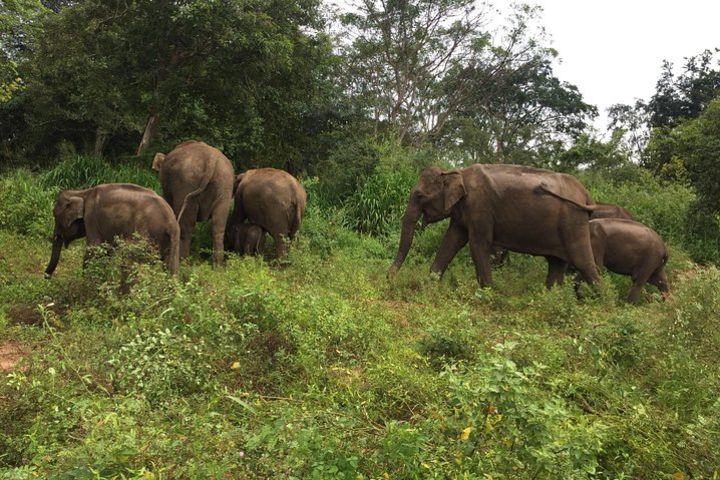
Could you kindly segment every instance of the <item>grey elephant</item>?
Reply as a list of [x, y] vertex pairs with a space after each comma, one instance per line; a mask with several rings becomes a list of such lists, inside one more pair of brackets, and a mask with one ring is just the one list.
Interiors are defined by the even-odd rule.
[[226, 243], [226, 248], [230, 250], [241, 252], [245, 255], [249, 255], [256, 256], [261, 254], [264, 248], [264, 242], [265, 232], [260, 226], [253, 223], [245, 223], [237, 225], [232, 225], [227, 228]]
[[628, 210], [621, 206], [613, 204], [597, 202], [594, 211], [591, 212], [590, 219], [603, 218], [616, 218], [634, 220], [634, 218]]
[[234, 196], [235, 204], [230, 222], [231, 228], [242, 224], [246, 219], [266, 231], [273, 237], [277, 259], [282, 259], [286, 252], [286, 241], [294, 238], [300, 227], [304, 213], [307, 197], [304, 189], [298, 180], [287, 172], [272, 168], [262, 168], [249, 170], [237, 176]]
[[615, 218], [600, 218], [589, 221], [592, 248], [595, 261], [598, 268], [604, 267], [613, 272], [630, 276], [633, 282], [626, 300], [631, 303], [637, 303], [639, 299], [643, 286], [647, 283], [654, 285], [666, 296], [670, 290], [665, 268], [668, 257], [667, 249], [661, 237], [652, 229], [638, 222], [632, 220]]
[[[50, 278], [57, 267], [63, 245], [67, 247], [73, 240], [84, 237], [88, 246], [95, 246], [105, 243], [113, 244], [117, 237], [129, 238], [136, 233], [146, 236], [150, 242], [157, 246], [168, 270], [173, 275], [177, 274], [179, 262], [180, 228], [170, 207], [163, 198], [150, 189], [131, 184], [103, 184], [95, 187], [82, 190], [66, 190], [58, 194], [53, 211], [55, 222], [52, 253], [49, 263], [45, 271], [46, 278]], [[89, 254], [86, 250], [86, 261]]]
[[388, 274], [393, 277], [403, 263], [411, 246], [417, 221], [422, 217], [424, 223], [433, 223], [449, 217], [450, 223], [430, 271], [442, 275], [450, 262], [461, 248], [468, 242], [480, 286], [488, 286], [492, 283], [490, 254], [496, 246], [516, 252], [545, 256], [548, 260], [547, 286], [562, 281], [566, 264], [573, 264], [588, 283], [597, 284], [600, 278], [592, 256], [588, 220], [594, 202], [583, 185], [573, 176], [544, 170], [514, 165], [491, 164], [477, 164], [466, 168], [446, 172], [437, 167], [429, 167], [422, 171], [419, 181], [412, 190], [403, 219], [399, 249]]
[[[603, 218], [617, 218], [633, 220], [635, 219], [628, 210], [621, 206], [615, 204], [596, 202], [590, 212], [590, 219]], [[499, 267], [509, 262], [509, 251], [498, 246], [494, 246], [494, 250], [492, 254], [492, 263], [493, 267]], [[552, 286], [553, 283], [562, 283], [562, 279], [560, 279], [556, 276], [548, 286]], [[558, 262], [554, 259], [548, 259], [548, 262]], [[560, 268], [559, 265], [556, 270]]]
[[180, 257], [189, 256], [191, 238], [196, 222], [211, 219], [212, 223], [213, 253], [212, 262], [213, 266], [218, 266], [224, 262], [224, 235], [232, 199], [234, 176], [234, 169], [228, 158], [215, 148], [203, 142], [192, 140], [178, 144], [169, 154], [157, 153], [153, 160], [152, 168], [159, 173], [163, 196], [175, 213], [181, 230]]

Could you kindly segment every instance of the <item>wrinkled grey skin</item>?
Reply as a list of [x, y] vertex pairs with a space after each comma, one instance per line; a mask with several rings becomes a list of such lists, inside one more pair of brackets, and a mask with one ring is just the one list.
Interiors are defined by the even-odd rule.
[[608, 218], [593, 219], [589, 223], [593, 253], [598, 268], [604, 267], [613, 272], [630, 276], [633, 283], [626, 300], [631, 303], [637, 303], [644, 285], [648, 283], [656, 286], [665, 297], [669, 291], [669, 285], [666, 273], [664, 268], [668, 258], [668, 253], [664, 242], [654, 230], [638, 222], [626, 219]]
[[[58, 194], [53, 211], [55, 223], [51, 258], [45, 272], [46, 278], [51, 278], [59, 262], [62, 245], [66, 247], [75, 239], [85, 237], [87, 246], [95, 246], [105, 243], [113, 244], [116, 237], [129, 238], [136, 232], [145, 236], [158, 247], [162, 258], [171, 274], [177, 274], [179, 261], [180, 229], [173, 212], [169, 205], [153, 191], [133, 184], [103, 184], [92, 188], [81, 190], [66, 190]], [[88, 257], [86, 252], [85, 262]]]
[[249, 255], [256, 256], [261, 254], [264, 247], [264, 242], [265, 232], [260, 226], [252, 223], [242, 223], [238, 225], [232, 225], [227, 228], [226, 243], [226, 248], [234, 251], [241, 252], [245, 255]]
[[[618, 205], [598, 202], [593, 206], [594, 210], [590, 212], [590, 219], [601, 218], [619, 218], [633, 220], [635, 220], [629, 211]], [[502, 248], [496, 246], [492, 256], [492, 264], [495, 268], [501, 266], [509, 262], [509, 252]], [[548, 262], [556, 261], [552, 259], [548, 259]], [[562, 279], [561, 281], [556, 283], [562, 283]]]
[[430, 271], [442, 275], [452, 259], [465, 244], [469, 244], [478, 282], [483, 287], [492, 283], [490, 256], [494, 246], [522, 253], [545, 256], [549, 263], [547, 284], [551, 285], [562, 281], [566, 262], [575, 265], [586, 281], [596, 285], [600, 279], [592, 257], [588, 221], [593, 202], [588, 192], [576, 178], [565, 174], [514, 165], [493, 165], [477, 164], [457, 171], [444, 172], [438, 167], [426, 167], [411, 193], [402, 223], [400, 244], [396, 258], [388, 273], [392, 277], [402, 265], [411, 246], [417, 221], [422, 217], [424, 223], [433, 223], [449, 217], [451, 221]]
[[603, 218], [618, 218], [623, 219], [634, 220], [633, 216], [631, 215], [629, 211], [622, 207], [614, 204], [596, 202], [596, 208], [592, 213], [591, 211], [590, 219]]
[[224, 235], [232, 199], [234, 176], [234, 170], [230, 161], [217, 149], [199, 141], [191, 140], [178, 144], [169, 154], [158, 153], [154, 156], [152, 167], [159, 174], [163, 196], [175, 213], [181, 230], [181, 239], [180, 254], [181, 258], [189, 255], [191, 238], [196, 222], [210, 219], [212, 223], [213, 253], [212, 263], [215, 268], [224, 262]]
[[235, 192], [235, 205], [230, 222], [231, 229], [247, 220], [252, 223], [259, 226], [273, 237], [277, 259], [282, 259], [285, 255], [287, 246], [285, 242], [294, 238], [300, 227], [306, 204], [306, 192], [297, 179], [285, 171], [272, 168], [251, 169], [237, 176]]

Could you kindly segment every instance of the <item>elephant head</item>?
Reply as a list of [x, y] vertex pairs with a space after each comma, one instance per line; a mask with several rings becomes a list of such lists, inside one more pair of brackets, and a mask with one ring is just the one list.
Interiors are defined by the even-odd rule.
[[85, 237], [84, 212], [85, 200], [79, 191], [63, 191], [57, 197], [53, 212], [55, 223], [53, 238], [53, 247], [50, 261], [46, 269], [45, 275], [48, 279], [53, 273], [59, 261], [61, 249], [63, 245], [66, 247], [75, 239]]
[[449, 217], [454, 207], [465, 197], [466, 193], [463, 177], [460, 172], [455, 171], [443, 172], [440, 168], [434, 166], [426, 168], [422, 173], [419, 180], [412, 190], [402, 222], [401, 236], [399, 248], [396, 258], [390, 270], [390, 275], [395, 274], [404, 261], [411, 246], [417, 222], [422, 215], [423, 225], [434, 223]]

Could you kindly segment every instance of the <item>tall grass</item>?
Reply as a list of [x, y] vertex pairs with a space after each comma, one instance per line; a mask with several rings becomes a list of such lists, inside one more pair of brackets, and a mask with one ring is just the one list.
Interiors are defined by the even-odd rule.
[[62, 161], [39, 177], [41, 184], [48, 188], [56, 188], [60, 190], [69, 189], [82, 189], [105, 183], [131, 183], [160, 191], [160, 187], [156, 172], [151, 169], [149, 164], [141, 164], [129, 162], [113, 164], [101, 158], [90, 156], [73, 156]]

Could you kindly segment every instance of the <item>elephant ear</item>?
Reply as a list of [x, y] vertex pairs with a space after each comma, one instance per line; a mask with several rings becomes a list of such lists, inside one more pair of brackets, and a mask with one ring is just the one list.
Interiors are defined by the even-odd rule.
[[163, 153], [157, 152], [159, 153], [156, 153], [153, 159], [152, 165], [152, 169], [158, 172], [160, 172], [162, 165], [165, 161], [166, 155]]
[[81, 197], [75, 196], [69, 198], [68, 203], [64, 207], [61, 213], [61, 222], [65, 228], [69, 228], [75, 221], [84, 218], [84, 199]]
[[466, 191], [462, 175], [458, 172], [448, 172], [443, 174], [444, 184], [444, 207], [445, 211], [449, 211], [458, 202], [466, 195]]

